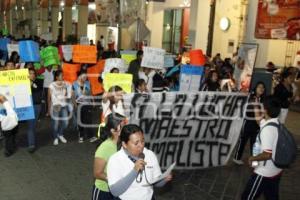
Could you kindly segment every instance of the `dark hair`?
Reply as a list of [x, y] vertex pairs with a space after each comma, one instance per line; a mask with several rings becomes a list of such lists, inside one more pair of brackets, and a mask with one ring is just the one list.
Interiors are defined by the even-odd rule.
[[136, 54], [137, 58], [138, 57], [143, 55], [143, 50], [138, 50]]
[[119, 68], [114, 67], [114, 69], [113, 67], [110, 71], [110, 73], [113, 73], [113, 71], [118, 70], [120, 72]]
[[264, 98], [266, 95], [266, 87], [264, 82], [260, 81], [258, 81], [255, 86], [252, 92], [254, 96], [255, 94], [256, 96], [256, 90], [259, 85], [263, 85], [265, 89], [264, 92], [261, 97]]
[[[114, 92], [119, 92], [124, 90], [119, 86], [117, 85], [113, 86], [108, 90], [109, 93]], [[110, 105], [109, 106], [110, 110], [113, 110], [113, 106], [116, 102], [115, 103], [114, 97], [110, 98], [109, 97]]]
[[145, 84], [146, 83], [144, 79], [138, 79], [135, 84], [136, 89], [137, 88], [143, 84]]
[[293, 74], [287, 70], [285, 70], [281, 75], [281, 81], [283, 81], [287, 78]]
[[125, 118], [125, 117], [117, 113], [110, 113], [106, 118], [106, 125], [103, 127], [101, 127], [100, 132], [101, 133], [100, 138], [102, 142], [108, 138], [112, 137], [111, 129], [112, 129], [116, 130], [120, 124]]
[[35, 68], [31, 67], [27, 69], [29, 70], [27, 71], [33, 71], [35, 75], [36, 76], [37, 76], [37, 72], [36, 72]]
[[62, 70], [56, 70], [54, 73], [54, 80], [57, 81], [57, 78], [62, 74]]
[[139, 132], [143, 133], [143, 130], [137, 125], [133, 124], [130, 124], [126, 125], [122, 128], [120, 136], [121, 143], [122, 142], [128, 143], [130, 136], [131, 135], [137, 132]]
[[273, 118], [277, 118], [279, 115], [281, 110], [280, 101], [274, 96], [271, 95], [266, 97], [265, 98], [263, 102], [264, 109], [265, 109], [269, 117]]

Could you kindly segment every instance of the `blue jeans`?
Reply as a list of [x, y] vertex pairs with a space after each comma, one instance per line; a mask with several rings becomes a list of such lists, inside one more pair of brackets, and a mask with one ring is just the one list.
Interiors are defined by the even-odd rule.
[[63, 131], [67, 128], [69, 119], [68, 112], [68, 108], [66, 105], [65, 107], [61, 107], [59, 111], [52, 110], [51, 114], [52, 122], [52, 126], [53, 136], [55, 140], [58, 136], [63, 136]]
[[36, 123], [38, 119], [41, 109], [41, 104], [37, 104], [39, 105], [34, 105], [34, 109], [35, 119], [32, 119], [27, 121], [28, 127], [27, 133], [28, 143], [28, 147], [34, 147], [35, 145], [35, 137]]

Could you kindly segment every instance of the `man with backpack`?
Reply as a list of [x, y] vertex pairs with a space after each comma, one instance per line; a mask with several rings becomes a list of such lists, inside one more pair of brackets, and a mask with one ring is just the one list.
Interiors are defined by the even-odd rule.
[[273, 96], [269, 96], [264, 101], [262, 110], [255, 108], [255, 116], [260, 126], [260, 132], [257, 137], [253, 150], [253, 154], [249, 159], [249, 164], [254, 167], [254, 171], [250, 178], [242, 195], [242, 200], [249, 200], [256, 199], [263, 193], [266, 200], [279, 200], [279, 185], [281, 176], [283, 169], [287, 167], [295, 160], [296, 154], [296, 145], [292, 136], [284, 126], [279, 123], [278, 117], [280, 113], [280, 102]]

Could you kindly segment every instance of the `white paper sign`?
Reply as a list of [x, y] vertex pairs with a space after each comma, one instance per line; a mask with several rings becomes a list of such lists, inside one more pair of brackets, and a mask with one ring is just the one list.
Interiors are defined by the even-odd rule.
[[8, 56], [10, 57], [12, 53], [12, 52], [16, 51], [19, 55], [19, 44], [7, 44]]
[[120, 58], [112, 58], [110, 59], [106, 59], [105, 62], [104, 72], [109, 72], [114, 68], [115, 68], [119, 69], [120, 73], [122, 73], [126, 72], [126, 71], [128, 67], [125, 60]]
[[80, 44], [83, 45], [89, 45], [89, 38], [85, 36], [81, 36], [83, 37], [80, 37]]
[[148, 47], [144, 47], [143, 49], [144, 53], [141, 65], [143, 67], [151, 68], [155, 69], [159, 69], [164, 68], [164, 62], [165, 50], [158, 48]]
[[63, 56], [66, 61], [70, 61], [72, 58], [72, 50], [73, 52], [72, 47], [72, 45], [62, 45], [62, 48]]

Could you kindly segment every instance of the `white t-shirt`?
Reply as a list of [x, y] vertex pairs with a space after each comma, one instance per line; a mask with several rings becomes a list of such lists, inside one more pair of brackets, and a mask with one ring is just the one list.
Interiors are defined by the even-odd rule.
[[[153, 186], [148, 184], [145, 177], [146, 176], [148, 181], [151, 182], [157, 177], [161, 175], [161, 171], [156, 155], [150, 150], [144, 148], [143, 152], [145, 155], [145, 159], [144, 159], [147, 164], [144, 171], [142, 175], [142, 181], [139, 183], [135, 180], [123, 194], [119, 196], [120, 199], [125, 200], [151, 200], [153, 193]], [[107, 167], [107, 177], [109, 186], [114, 184], [127, 175], [134, 169], [134, 163], [129, 159], [127, 154], [122, 149], [110, 157]]]
[[45, 88], [49, 88], [50, 85], [54, 80], [53, 70], [50, 71], [50, 72], [46, 69], [44, 73], [41, 75], [44, 75], [44, 80], [43, 87]]
[[[118, 104], [114, 104], [112, 108], [113, 108], [113, 112], [117, 113], [123, 116], [125, 116], [125, 111], [123, 106], [123, 102], [121, 100], [116, 103]], [[109, 108], [110, 102], [110, 100], [107, 100], [104, 104], [103, 100], [102, 103], [103, 115], [105, 119], [110, 113], [112, 113], [111, 109]]]
[[142, 79], [146, 82], [147, 86], [148, 92], [152, 92], [153, 82], [153, 78], [155, 74], [155, 72], [153, 69], [147, 76], [143, 71], [139, 71], [139, 79]]
[[[272, 126], [268, 126], [264, 128], [263, 127], [269, 123], [272, 122], [278, 123], [278, 119], [276, 118], [271, 118], [273, 119], [266, 120], [262, 120], [260, 124], [260, 128], [263, 130], [260, 133], [261, 144], [259, 141], [259, 135], [257, 136], [256, 141], [257, 144], [260, 149], [260, 153], [265, 152], [272, 153], [272, 155], [273, 159], [276, 152], [276, 148], [278, 137], [278, 131], [276, 127]], [[281, 173], [282, 169], [276, 167], [273, 162], [272, 160], [267, 160], [265, 165], [264, 166], [265, 161], [259, 161], [259, 165], [255, 168], [254, 172], [259, 175], [266, 177], [273, 177]]]
[[72, 89], [70, 84], [64, 81], [62, 85], [58, 85], [56, 82], [52, 82], [49, 86], [49, 88], [51, 91], [51, 97], [52, 105], [56, 105], [67, 106], [67, 100], [71, 98], [71, 89]]

